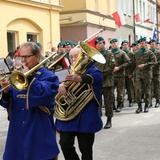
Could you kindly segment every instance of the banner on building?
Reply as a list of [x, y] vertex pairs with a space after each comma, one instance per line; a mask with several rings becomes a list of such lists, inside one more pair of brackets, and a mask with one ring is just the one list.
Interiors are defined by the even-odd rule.
[[114, 18], [115, 22], [119, 28], [123, 25], [127, 24], [126, 23], [125, 18], [123, 12], [124, 11], [119, 10], [121, 11], [117, 11], [112, 14], [113, 18]]
[[140, 22], [141, 18], [140, 20], [140, 14], [139, 13], [134, 16], [135, 20], [135, 22]]

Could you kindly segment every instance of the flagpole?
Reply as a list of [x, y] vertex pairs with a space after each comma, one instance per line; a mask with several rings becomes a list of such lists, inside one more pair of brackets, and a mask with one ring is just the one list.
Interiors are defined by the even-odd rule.
[[[159, 34], [158, 21], [158, 12], [156, 12], [156, 18], [157, 24], [157, 32], [158, 42], [159, 40]], [[156, 0], [156, 11], [157, 11], [158, 6], [157, 5], [158, 5], [158, 1]]]
[[136, 41], [136, 33], [135, 20], [134, 16], [135, 14], [135, 0], [133, 0], [133, 23], [134, 27], [133, 31], [134, 35], [134, 41]]

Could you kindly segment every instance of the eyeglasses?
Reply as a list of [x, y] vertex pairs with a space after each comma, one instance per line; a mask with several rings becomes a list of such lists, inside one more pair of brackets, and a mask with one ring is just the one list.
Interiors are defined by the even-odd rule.
[[21, 59], [25, 58], [23, 59], [28, 59], [33, 56], [36, 56], [34, 55], [27, 55], [23, 56], [20, 56]]

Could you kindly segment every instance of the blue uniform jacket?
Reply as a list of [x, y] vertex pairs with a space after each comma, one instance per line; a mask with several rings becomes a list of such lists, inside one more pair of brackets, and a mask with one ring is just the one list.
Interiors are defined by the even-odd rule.
[[[12, 102], [12, 108], [12, 109], [7, 138], [5, 150], [3, 157], [3, 160], [50, 160], [58, 155], [59, 151], [56, 140], [56, 135], [55, 128], [53, 122], [53, 107], [55, 103], [55, 96], [57, 93], [59, 82], [57, 76], [44, 68], [40, 68], [34, 76], [35, 77], [30, 84], [26, 90], [22, 91], [18, 91], [12, 88], [11, 87], [10, 93], [12, 101], [5, 103], [1, 99], [0, 105], [8, 109]], [[50, 112], [50, 115], [41, 110], [38, 106], [44, 106], [41, 108], [46, 108], [46, 110]]]
[[[102, 129], [103, 124], [101, 118], [97, 101], [94, 99], [92, 99], [82, 110], [75, 118], [69, 121], [66, 121], [56, 120], [56, 128], [61, 131], [72, 131], [84, 133], [93, 133], [97, 132]], [[102, 74], [100, 70], [94, 66], [90, 67], [84, 74], [88, 74], [93, 78], [93, 82], [92, 86], [94, 91], [94, 93], [98, 101], [100, 102], [102, 94]]]

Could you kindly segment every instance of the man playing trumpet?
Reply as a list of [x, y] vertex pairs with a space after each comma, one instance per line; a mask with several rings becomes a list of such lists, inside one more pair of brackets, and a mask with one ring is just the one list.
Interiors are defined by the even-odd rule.
[[[12, 87], [6, 87], [9, 83], [6, 79], [2, 80], [1, 83], [2, 88], [5, 88], [3, 91], [1, 100], [0, 101], [0, 105], [7, 109], [9, 116], [9, 120], [10, 120], [7, 138], [6, 145], [3, 157], [3, 160], [37, 160], [56, 160], [59, 150], [56, 141], [56, 134], [53, 121], [53, 108], [55, 101], [55, 96], [58, 90], [59, 80], [55, 74], [42, 67], [40, 68], [36, 68], [39, 62], [40, 56], [40, 49], [34, 42], [28, 42], [21, 45], [20, 52], [20, 56], [23, 66], [22, 72], [25, 73], [34, 68], [36, 69], [32, 74], [26, 77], [28, 82], [28, 86], [21, 91], [17, 90]], [[17, 83], [17, 81], [14, 82]]]

